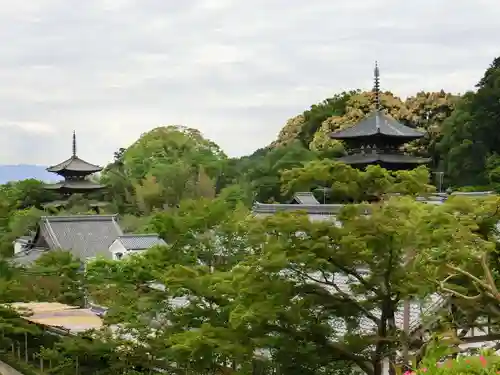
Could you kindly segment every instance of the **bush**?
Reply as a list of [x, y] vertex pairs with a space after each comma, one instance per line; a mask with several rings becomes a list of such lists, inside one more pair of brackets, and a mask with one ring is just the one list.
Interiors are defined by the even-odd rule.
[[23, 361], [18, 359], [10, 353], [0, 353], [0, 358], [3, 362], [25, 375], [41, 375], [42, 372], [29, 364]]
[[460, 375], [467, 374], [496, 375], [500, 374], [500, 356], [496, 355], [492, 350], [483, 351], [478, 354], [465, 355], [464, 353], [460, 353], [457, 346], [461, 342], [454, 336], [436, 335], [429, 343], [426, 349], [425, 355], [417, 366], [414, 366], [412, 370], [407, 371], [402, 374], [407, 375]]
[[456, 359], [451, 359], [438, 363], [430, 363], [424, 359], [420, 367], [414, 371], [408, 371], [403, 374], [408, 375], [459, 375], [466, 374], [497, 375], [500, 371], [500, 356], [496, 355], [483, 355], [471, 356], [461, 356]]

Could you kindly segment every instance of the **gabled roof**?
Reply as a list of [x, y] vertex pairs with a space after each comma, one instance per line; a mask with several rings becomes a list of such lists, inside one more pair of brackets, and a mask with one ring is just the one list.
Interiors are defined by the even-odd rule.
[[102, 167], [87, 162], [81, 159], [78, 156], [74, 155], [68, 159], [56, 165], [48, 167], [46, 171], [54, 173], [59, 173], [65, 171], [81, 172], [92, 173], [98, 172], [102, 170]]
[[145, 250], [151, 248], [155, 246], [159, 246], [166, 245], [166, 242], [160, 238], [158, 234], [128, 234], [122, 235], [115, 240], [118, 241], [122, 244], [125, 249], [130, 250]]
[[42, 246], [51, 250], [56, 249], [69, 250], [74, 256], [83, 260], [99, 256], [110, 258], [109, 247], [123, 233], [117, 222], [117, 215], [76, 215], [74, 216], [43, 216], [40, 221], [38, 229], [33, 242], [33, 247], [38, 246]]
[[292, 202], [303, 205], [304, 204], [312, 205], [316, 204], [320, 204], [320, 203], [311, 192], [298, 192], [294, 194]]
[[377, 110], [372, 112], [359, 122], [351, 127], [330, 134], [332, 139], [339, 139], [339, 140], [382, 135], [387, 137], [400, 138], [407, 140], [420, 138], [424, 136], [424, 133], [423, 133], [400, 123], [392, 117], [381, 110]]
[[32, 237], [30, 236], [22, 236], [17, 238], [12, 242], [15, 243], [27, 244], [31, 241]]

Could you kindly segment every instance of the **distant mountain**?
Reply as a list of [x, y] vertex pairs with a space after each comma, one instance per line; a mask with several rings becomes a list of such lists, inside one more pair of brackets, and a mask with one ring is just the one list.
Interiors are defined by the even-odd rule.
[[15, 181], [34, 178], [35, 179], [50, 182], [58, 181], [59, 179], [57, 175], [47, 172], [45, 166], [21, 164], [22, 165], [0, 165], [0, 184], [4, 184], [11, 181]]

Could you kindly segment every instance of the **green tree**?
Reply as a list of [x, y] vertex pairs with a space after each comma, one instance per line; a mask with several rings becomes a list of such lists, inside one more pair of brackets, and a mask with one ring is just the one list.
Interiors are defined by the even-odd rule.
[[[346, 206], [338, 218], [343, 223], [340, 228], [328, 222], [312, 222], [305, 216], [280, 214], [264, 219], [251, 219], [243, 223], [240, 234], [246, 241], [248, 256], [229, 270], [213, 273], [202, 284], [220, 299], [226, 301], [224, 309], [230, 316], [229, 325], [214, 325], [215, 321], [207, 322], [200, 330], [175, 333], [171, 338], [176, 350], [181, 351], [186, 358], [200, 358], [201, 353], [211, 352], [213, 357], [234, 358], [241, 364], [246, 361], [253, 362], [255, 350], [266, 350], [272, 362], [288, 374], [333, 374], [342, 365], [345, 373], [350, 368], [358, 368], [368, 374], [381, 374], [383, 357], [394, 361], [405, 336], [396, 321], [396, 312], [402, 308], [403, 301], [423, 299], [436, 289], [436, 283], [431, 280], [431, 270], [421, 264], [413, 254], [432, 254], [436, 246], [452, 255], [480, 245], [468, 222], [464, 223], [446, 207], [419, 203], [411, 198], [393, 198], [376, 204]], [[189, 276], [190, 283], [197, 279], [194, 273]]]
[[59, 302], [71, 305], [80, 306], [84, 305], [84, 285], [82, 267], [81, 262], [66, 251], [51, 251], [44, 254], [29, 267], [24, 269], [21, 273], [20, 279], [21, 283], [25, 290], [24, 294], [26, 298], [36, 301]]
[[[170, 371], [196, 374], [203, 369], [203, 363], [185, 357], [184, 351], [179, 349], [171, 339], [172, 334], [202, 327], [208, 322], [227, 324], [229, 317], [223, 310], [225, 300], [218, 300], [216, 295], [208, 289], [215, 288], [215, 284], [210, 275], [219, 270], [228, 270], [245, 256], [245, 244], [238, 235], [238, 224], [247, 214], [246, 210], [224, 200], [201, 199], [182, 202], [179, 207], [154, 215], [149, 226], [150, 231], [159, 232], [169, 245], [152, 249], [139, 256], [132, 256], [122, 261], [96, 260], [87, 267], [87, 280], [94, 299], [110, 308], [105, 318], [109, 324], [120, 323], [121, 331], [129, 336], [138, 337], [151, 354], [151, 358], [144, 360], [144, 366], [154, 366]], [[216, 357], [212, 358], [208, 349], [198, 353], [204, 360], [205, 365], [221, 366]], [[192, 302], [186, 305], [181, 302], [187, 298]], [[156, 283], [164, 288], [150, 287]]]
[[[447, 215], [453, 215], [460, 218], [461, 222], [476, 236], [476, 245], [470, 248], [457, 248], [454, 252], [449, 252], [445, 249], [438, 248], [433, 252], [423, 253], [418, 255], [419, 262], [429, 269], [430, 280], [435, 282], [444, 294], [449, 296], [455, 309], [454, 315], [450, 325], [458, 328], [471, 327], [489, 320], [495, 326], [500, 318], [500, 295], [498, 291], [500, 287], [500, 264], [498, 258], [498, 223], [500, 219], [500, 199], [496, 197], [476, 198], [454, 197], [449, 200], [444, 208]], [[459, 329], [459, 339], [468, 332], [468, 329]], [[458, 323], [462, 327], [456, 327]]]
[[476, 86], [478, 92], [466, 94], [451, 117], [443, 125], [443, 137], [439, 145], [443, 158], [446, 175], [451, 183], [457, 186], [476, 185], [485, 185], [488, 181], [488, 174], [486, 166], [487, 160], [492, 154], [500, 152], [500, 148], [496, 134], [499, 121], [500, 101], [500, 58], [496, 58], [486, 71], [483, 77]]
[[141, 138], [126, 150], [123, 154], [123, 163], [128, 176], [136, 180], [140, 180], [148, 175], [154, 167], [163, 164], [168, 164], [176, 161], [180, 159], [186, 161], [192, 166], [203, 165], [206, 169], [209, 176], [216, 176], [220, 167], [220, 161], [225, 159], [225, 155], [216, 144], [204, 138], [198, 130], [179, 126], [166, 126], [157, 128], [141, 136]]
[[113, 202], [113, 206], [121, 213], [134, 214], [148, 214], [157, 209], [161, 209], [165, 206], [177, 206], [181, 200], [203, 196], [214, 196], [216, 188], [215, 183], [221, 179], [223, 169], [227, 159], [225, 155], [216, 144], [204, 138], [198, 130], [179, 126], [168, 126], [154, 129], [144, 135], [127, 149], [120, 149], [115, 155], [115, 161], [103, 170], [101, 181], [108, 186], [108, 192], [104, 197]]
[[432, 193], [435, 189], [430, 184], [429, 170], [422, 166], [410, 171], [388, 171], [378, 166], [368, 166], [364, 172], [342, 163], [325, 159], [308, 163], [303, 166], [284, 171], [281, 176], [283, 184], [282, 188], [285, 193], [304, 191], [311, 191], [318, 188], [332, 188], [331, 198], [335, 202], [355, 202], [379, 200], [386, 194], [391, 193], [414, 195]]
[[317, 159], [317, 154], [305, 148], [298, 142], [293, 142], [285, 147], [258, 151], [254, 155], [243, 158], [239, 161], [239, 169], [244, 175], [238, 180], [245, 184], [250, 184], [254, 193], [254, 200], [261, 202], [278, 201], [284, 202], [291, 197], [281, 193], [280, 187], [281, 185], [280, 178], [280, 173], [285, 170], [295, 167], [301, 166], [306, 162]]

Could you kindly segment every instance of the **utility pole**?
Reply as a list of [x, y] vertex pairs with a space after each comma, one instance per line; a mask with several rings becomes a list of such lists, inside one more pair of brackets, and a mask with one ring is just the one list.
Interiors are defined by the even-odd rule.
[[444, 191], [442, 191], [444, 179], [444, 172], [433, 172], [433, 173], [436, 177], [436, 182], [438, 186], [438, 193], [442, 193]]

